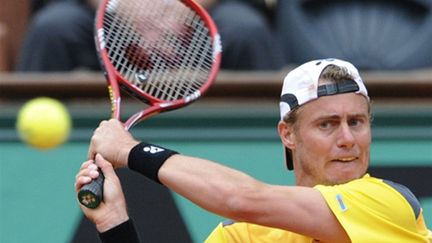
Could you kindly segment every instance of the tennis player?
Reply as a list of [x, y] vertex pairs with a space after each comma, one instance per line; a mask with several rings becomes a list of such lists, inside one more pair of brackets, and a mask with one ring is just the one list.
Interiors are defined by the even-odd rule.
[[432, 233], [427, 229], [420, 203], [407, 187], [392, 181], [373, 177], [367, 173], [370, 155], [371, 133], [371, 115], [370, 100], [365, 86], [356, 68], [346, 61], [334, 59], [322, 59], [308, 62], [291, 71], [284, 80], [280, 104], [280, 119], [278, 130], [285, 153], [287, 168], [295, 172], [296, 186], [270, 185], [259, 181], [241, 172], [201, 158], [190, 157], [156, 145], [138, 141], [116, 120], [103, 121], [95, 131], [89, 149], [89, 158], [95, 158], [96, 164], [91, 161], [84, 162], [76, 178], [76, 190], [98, 176], [98, 165], [105, 175], [104, 202], [95, 210], [81, 207], [86, 216], [96, 225], [103, 242], [139, 242], [132, 220], [128, 215], [119, 180], [112, 168], [128, 167], [184, 196], [204, 209], [230, 219], [217, 226], [207, 239], [206, 243], [286, 242], [432, 242]]

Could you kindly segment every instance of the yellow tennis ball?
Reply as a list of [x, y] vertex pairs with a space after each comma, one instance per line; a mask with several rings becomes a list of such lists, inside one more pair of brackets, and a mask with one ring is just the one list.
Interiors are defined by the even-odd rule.
[[16, 124], [16, 128], [22, 141], [38, 149], [51, 149], [63, 143], [68, 139], [72, 124], [70, 115], [66, 107], [58, 100], [47, 97], [39, 97], [28, 101], [23, 105], [18, 114]]

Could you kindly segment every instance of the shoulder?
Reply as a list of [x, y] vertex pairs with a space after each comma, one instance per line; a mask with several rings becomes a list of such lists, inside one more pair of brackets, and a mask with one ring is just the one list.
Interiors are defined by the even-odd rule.
[[61, 23], [67, 23], [73, 21], [78, 22], [82, 18], [88, 19], [87, 18], [93, 17], [94, 13], [91, 11], [83, 4], [78, 3], [74, 1], [56, 1], [49, 4], [38, 11], [34, 16], [34, 20], [37, 24], [42, 25], [40, 24], [46, 25], [52, 22], [56, 22], [61, 21]]
[[382, 180], [383, 182], [401, 194], [410, 205], [413, 210], [417, 219], [421, 211], [421, 206], [419, 201], [409, 188], [401, 184], [388, 180]]
[[[409, 188], [399, 183], [389, 180], [372, 177], [367, 174], [362, 178], [353, 182], [354, 186], [360, 186], [359, 189], [363, 188], [366, 192], [371, 191], [371, 193], [376, 192], [371, 195], [377, 198], [381, 198], [379, 193], [383, 193], [383, 196], [391, 198], [396, 197], [401, 199], [400, 203], [407, 202], [413, 211], [417, 219], [421, 211], [421, 206], [419, 201]], [[398, 202], [398, 200], [395, 202], [394, 203]]]
[[428, 236], [419, 201], [407, 187], [393, 181], [376, 178], [367, 175], [362, 178], [341, 185], [333, 186], [316, 186], [315, 188], [319, 190], [334, 214], [353, 242], [411, 242], [415, 239], [420, 239], [424, 241]]
[[373, 177], [367, 174], [363, 177], [352, 181], [345, 184], [333, 186], [316, 186], [315, 188], [319, 190], [329, 205], [333, 204], [334, 205], [333, 209], [337, 207], [340, 211], [344, 211], [349, 207], [366, 212], [372, 213], [375, 212], [386, 212], [396, 217], [398, 216], [405, 217], [412, 215], [417, 219], [421, 212], [420, 202], [411, 191], [410, 189], [403, 185], [392, 181]]

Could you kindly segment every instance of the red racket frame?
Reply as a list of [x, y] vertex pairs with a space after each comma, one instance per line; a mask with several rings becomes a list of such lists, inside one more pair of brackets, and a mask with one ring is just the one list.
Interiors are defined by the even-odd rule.
[[[103, 65], [106, 79], [108, 83], [108, 89], [111, 102], [112, 117], [121, 121], [121, 87], [129, 94], [145, 101], [151, 106], [133, 114], [124, 124], [127, 129], [130, 129], [131, 127], [144, 119], [162, 112], [179, 108], [187, 105], [194, 101], [204, 94], [213, 83], [218, 73], [221, 60], [221, 53], [222, 49], [217, 28], [210, 16], [205, 9], [192, 0], [179, 0], [192, 9], [200, 16], [207, 27], [211, 36], [213, 45], [213, 64], [207, 82], [199, 89], [194, 93], [181, 99], [170, 101], [166, 101], [158, 99], [148, 94], [137, 88], [124, 78], [121, 75], [113, 66], [109, 59], [108, 54], [103, 37], [103, 20], [105, 13], [106, 7], [100, 8], [97, 14], [97, 20], [95, 24], [95, 33], [96, 45], [101, 61]], [[109, 0], [102, 0], [101, 5], [106, 6]]]

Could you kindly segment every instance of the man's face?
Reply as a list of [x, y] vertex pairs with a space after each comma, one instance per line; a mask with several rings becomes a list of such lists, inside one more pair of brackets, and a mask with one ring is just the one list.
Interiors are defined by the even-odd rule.
[[331, 185], [344, 183], [360, 177], [365, 174], [369, 163], [371, 136], [370, 120], [367, 99], [361, 95], [353, 93], [348, 93], [322, 97], [303, 105], [302, 110], [298, 114], [298, 119], [289, 137], [292, 142], [291, 147], [293, 154], [295, 172], [298, 185], [307, 186], [313, 186], [317, 184]]

